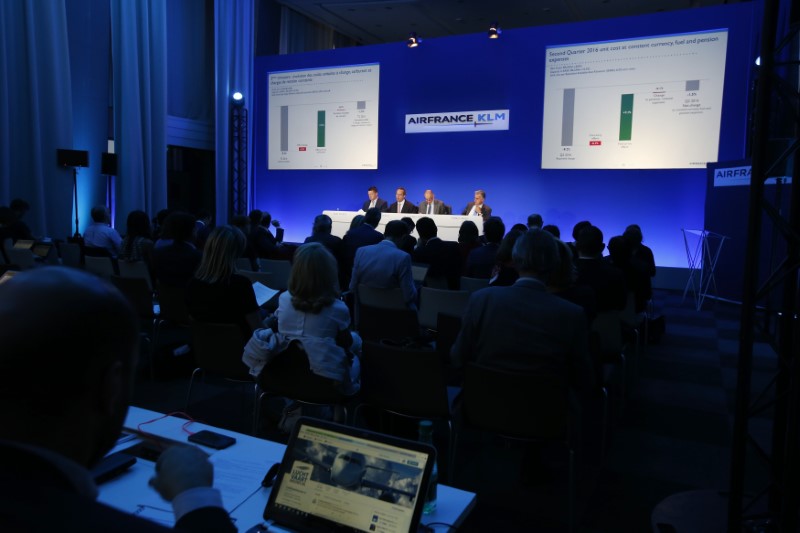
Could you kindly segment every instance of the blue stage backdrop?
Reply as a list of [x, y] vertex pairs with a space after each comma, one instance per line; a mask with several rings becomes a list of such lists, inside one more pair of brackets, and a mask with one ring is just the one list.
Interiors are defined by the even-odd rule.
[[[750, 83], [757, 45], [758, 3], [742, 3], [619, 19], [508, 30], [496, 41], [479, 34], [425, 40], [416, 50], [399, 43], [281, 56], [268, 56], [256, 58], [252, 121], [254, 132], [253, 206], [271, 213], [285, 229], [287, 240], [301, 242], [310, 232], [314, 216], [327, 209], [357, 210], [366, 199], [367, 187], [377, 185], [383, 198], [393, 201], [395, 187], [404, 186], [415, 205], [422, 200], [424, 190], [430, 188], [457, 212], [464, 208], [476, 189], [487, 190], [486, 202], [507, 225], [526, 221], [528, 213], [542, 213], [545, 223], [559, 226], [564, 240], [570, 240], [573, 224], [588, 219], [603, 230], [606, 242], [632, 223], [638, 223], [660, 266], [687, 267], [687, 263], [681, 228], [703, 228], [706, 181], [706, 169], [630, 170], [542, 170], [541, 161], [545, 46], [642, 37], [725, 28], [729, 30], [718, 161], [745, 158]], [[377, 170], [267, 170], [267, 82], [268, 72], [372, 63], [380, 63], [379, 149]], [[509, 130], [468, 133], [405, 134], [405, 114], [494, 109], [510, 110]]]

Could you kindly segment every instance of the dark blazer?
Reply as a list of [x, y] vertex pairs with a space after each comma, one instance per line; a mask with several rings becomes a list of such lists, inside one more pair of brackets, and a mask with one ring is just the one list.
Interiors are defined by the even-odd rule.
[[343, 253], [339, 264], [340, 270], [339, 275], [340, 281], [340, 285], [343, 289], [349, 286], [349, 282], [352, 271], [356, 251], [361, 247], [379, 243], [383, 240], [383, 235], [368, 224], [361, 224], [346, 233], [342, 240], [343, 244]]
[[334, 235], [327, 233], [315, 233], [305, 239], [304, 243], [316, 242], [325, 246], [333, 255], [337, 262], [340, 261], [344, 247], [342, 239]]
[[[485, 221], [491, 216], [492, 209], [488, 205], [484, 203], [482, 207], [482, 216]], [[465, 208], [462, 213], [462, 215], [468, 215], [474, 206], [474, 202], [469, 202]]]
[[[172, 530], [155, 523], [121, 511], [99, 502], [81, 493], [59, 469], [36, 454], [10, 446], [0, 445], [0, 531], [16, 532], [83, 531], [113, 531], [117, 533], [168, 533]], [[232, 532], [236, 530], [223, 508], [205, 507], [187, 514], [176, 523], [175, 529], [181, 531]]]
[[601, 312], [613, 310], [624, 310], [627, 300], [627, 288], [623, 273], [619, 268], [606, 262], [601, 258], [580, 258], [576, 260], [577, 275], [576, 286], [586, 285], [593, 288], [596, 296], [597, 312]]
[[[388, 208], [388, 203], [385, 199], [378, 198], [376, 201], [376, 207], [382, 212], [386, 212]], [[371, 203], [368, 199], [362, 206], [361, 210], [365, 212], [368, 210]]]
[[[433, 214], [448, 214], [443, 201], [435, 199], [433, 201]], [[425, 200], [419, 204], [418, 209], [418, 214], [427, 214], [428, 204]]]
[[492, 271], [496, 261], [497, 252], [499, 248], [499, 244], [493, 243], [489, 243], [471, 250], [467, 258], [464, 268], [464, 275], [468, 277], [488, 279], [491, 278]]
[[[418, 214], [417, 206], [413, 205], [409, 200], [405, 200], [401, 213], [414, 214]], [[397, 202], [395, 202], [389, 206], [387, 212], [392, 213], [397, 213]]]
[[460, 287], [461, 265], [461, 260], [460, 249], [458, 243], [450, 241], [444, 241], [437, 237], [435, 237], [427, 241], [424, 246], [416, 248], [412, 256], [412, 261], [416, 263], [422, 263], [430, 265], [426, 275], [426, 280], [430, 278], [445, 278], [448, 284], [448, 288], [452, 290], [456, 290]]

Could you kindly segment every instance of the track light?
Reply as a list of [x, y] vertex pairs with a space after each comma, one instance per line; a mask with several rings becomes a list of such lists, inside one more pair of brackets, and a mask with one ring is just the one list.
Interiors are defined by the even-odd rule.
[[495, 21], [490, 26], [488, 32], [488, 37], [491, 39], [497, 39], [501, 33], [501, 30], [499, 26], [499, 23]]
[[232, 100], [234, 105], [239, 106], [243, 106], [244, 104], [244, 97], [242, 93], [238, 91], [237, 91], [232, 94]]
[[410, 48], [414, 48], [418, 46], [422, 41], [422, 39], [417, 36], [416, 32], [411, 32], [407, 41], [407, 46]]

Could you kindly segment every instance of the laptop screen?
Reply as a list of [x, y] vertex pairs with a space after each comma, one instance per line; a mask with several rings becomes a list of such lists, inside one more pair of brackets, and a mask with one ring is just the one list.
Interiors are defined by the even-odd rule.
[[435, 456], [435, 449], [425, 444], [309, 418], [299, 418], [291, 436], [263, 517], [300, 532], [331, 531], [359, 531], [385, 533], [417, 531], [427, 486]]

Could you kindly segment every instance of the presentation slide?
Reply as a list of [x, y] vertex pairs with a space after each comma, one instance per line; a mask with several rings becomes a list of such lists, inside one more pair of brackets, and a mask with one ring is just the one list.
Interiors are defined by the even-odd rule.
[[717, 162], [718, 153], [728, 29], [716, 29], [709, 31], [657, 36], [637, 39], [576, 44], [547, 47], [543, 119], [542, 169], [637, 169], [704, 168], [708, 162]]
[[274, 72], [268, 72], [268, 170], [291, 169], [377, 169], [378, 159], [379, 63]]

